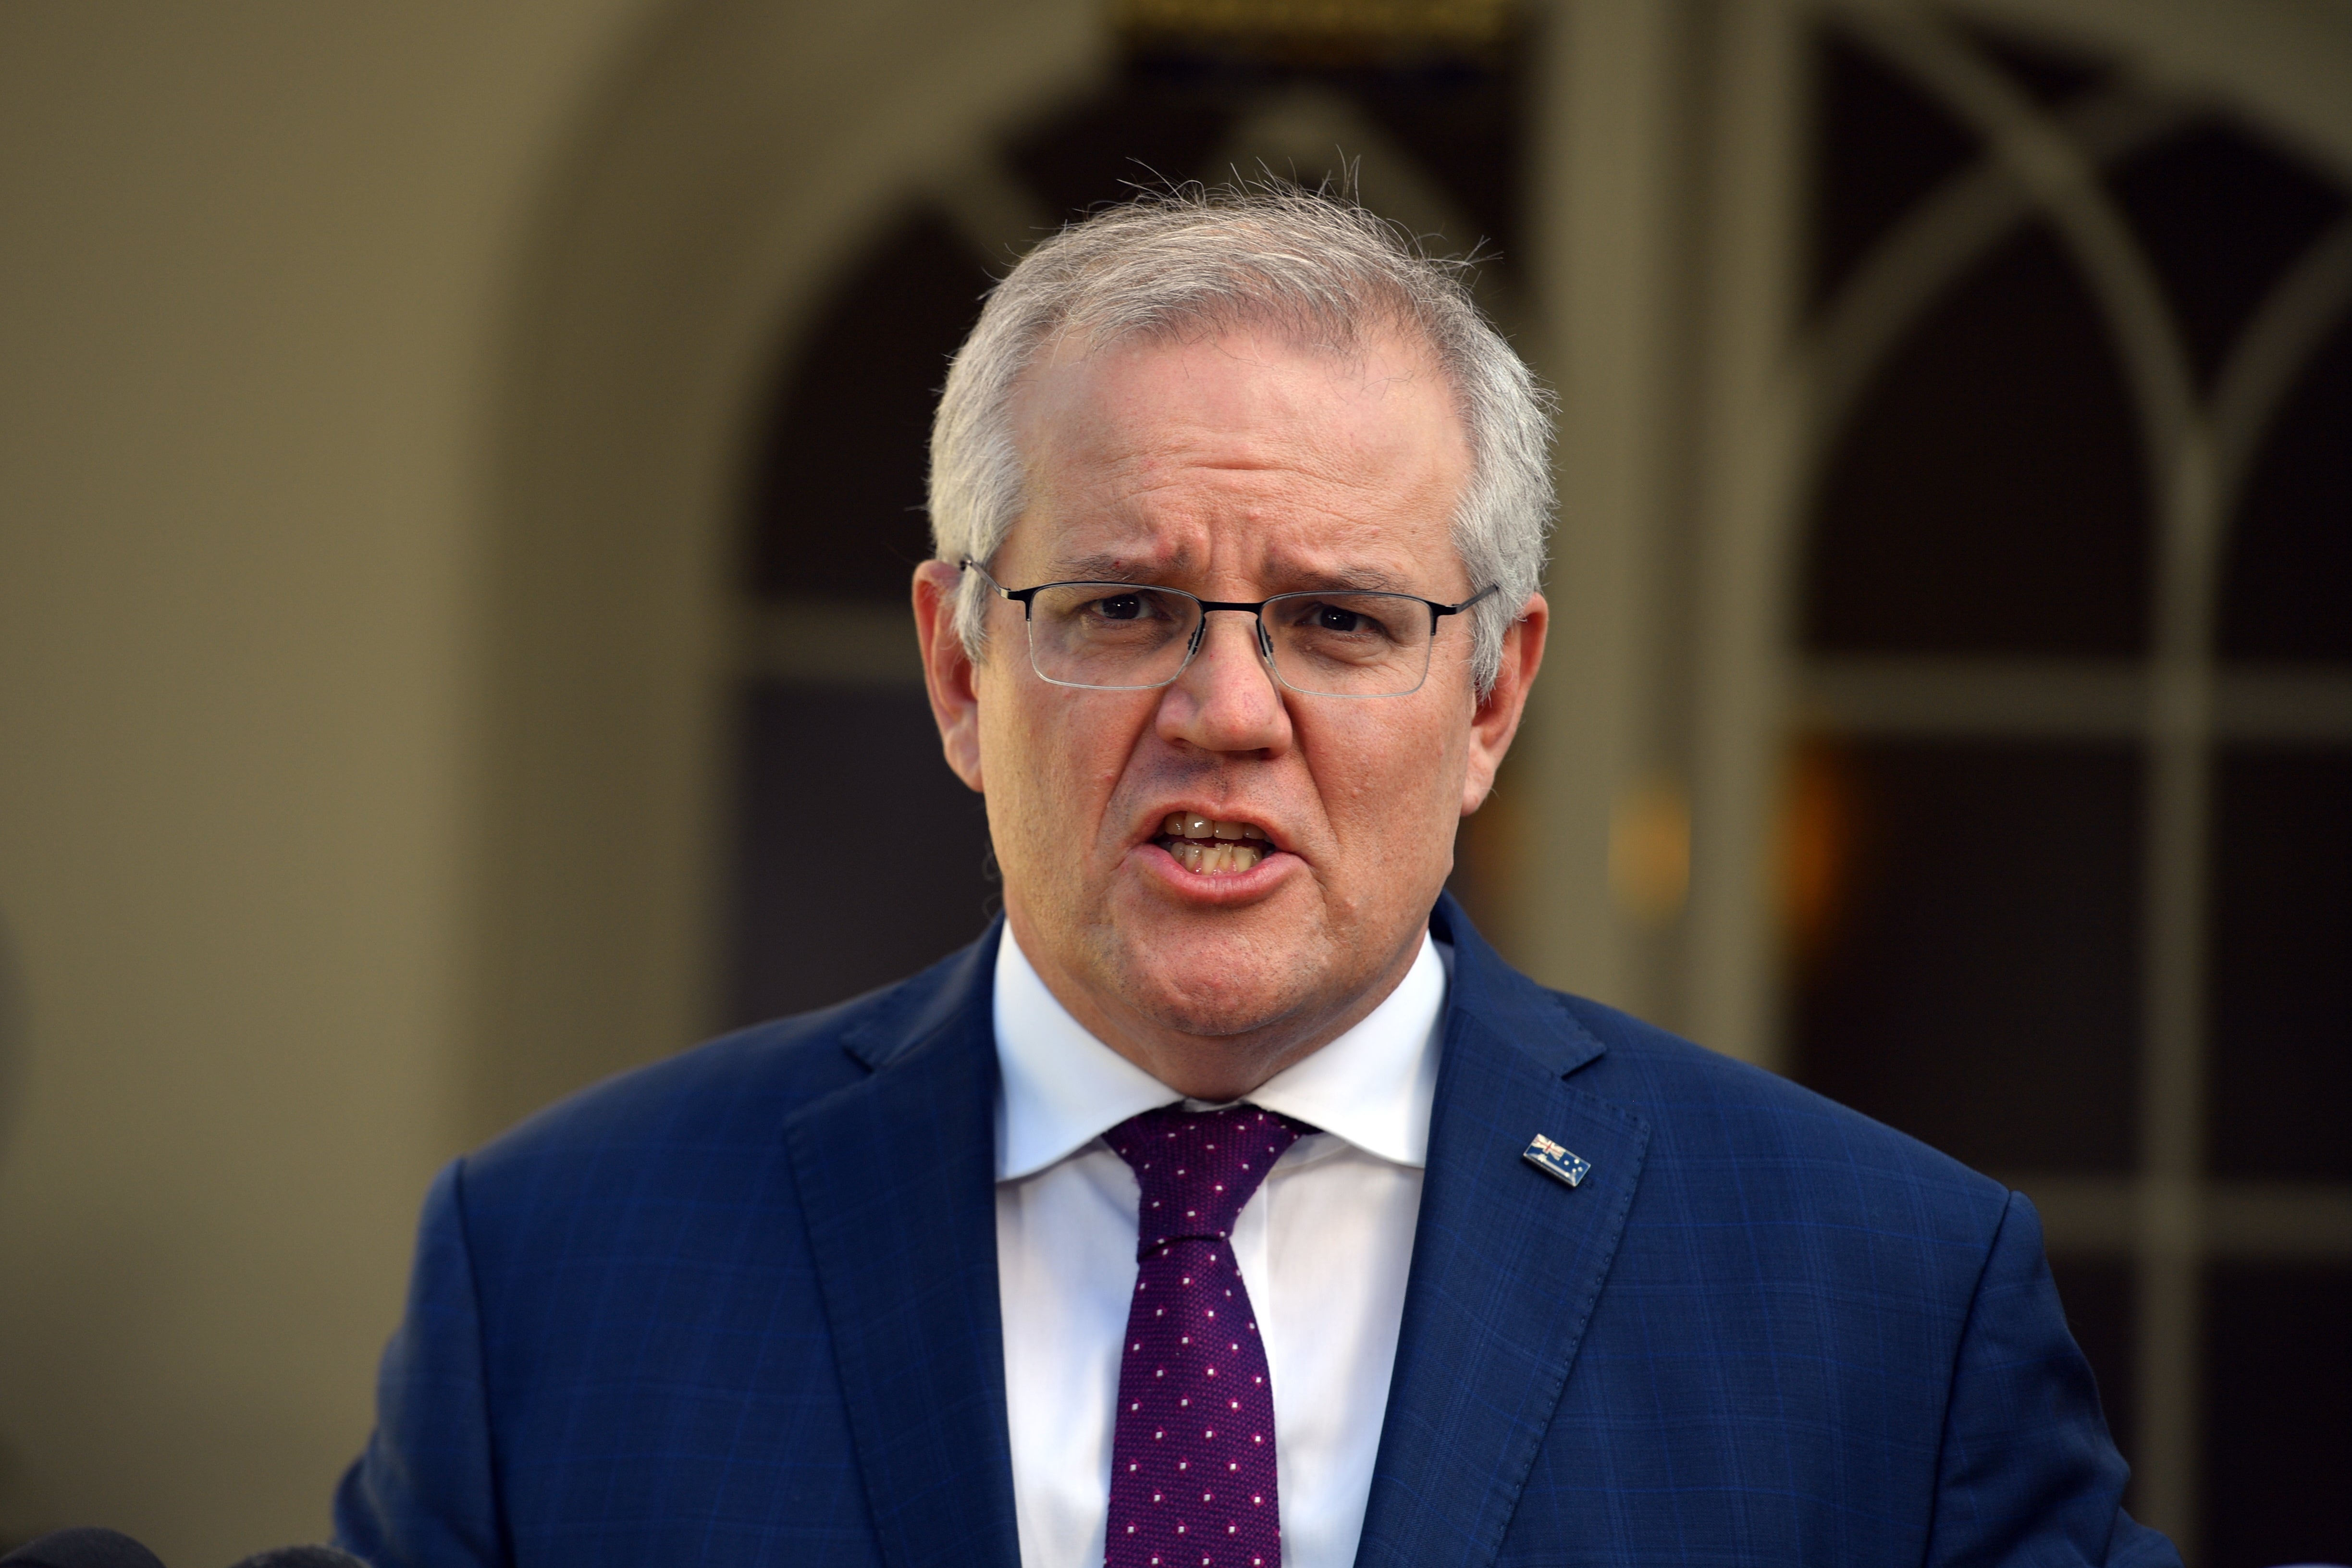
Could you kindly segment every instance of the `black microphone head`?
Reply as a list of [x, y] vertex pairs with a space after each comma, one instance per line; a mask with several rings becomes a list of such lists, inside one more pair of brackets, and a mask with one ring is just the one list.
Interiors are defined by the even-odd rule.
[[312, 1543], [278, 1548], [250, 1556], [236, 1564], [232, 1568], [370, 1568], [363, 1561], [333, 1548]]
[[46, 1534], [0, 1558], [0, 1563], [20, 1568], [163, 1568], [160, 1559], [133, 1539], [112, 1531], [95, 1528], [75, 1528]]

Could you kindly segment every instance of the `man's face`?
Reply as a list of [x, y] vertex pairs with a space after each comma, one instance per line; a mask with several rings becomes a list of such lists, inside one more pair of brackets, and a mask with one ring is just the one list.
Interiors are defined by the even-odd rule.
[[[946, 674], [969, 683], [962, 748], [942, 700], [950, 759], [985, 795], [1009, 919], [1026, 955], [1082, 1022], [1155, 1070], [1163, 1066], [1139, 1037], [1216, 1037], [1273, 1067], [1330, 1037], [1378, 1002], [1406, 967], [1450, 866], [1458, 817], [1486, 795], [1533, 665], [1512, 668], [1499, 714], [1475, 695], [1467, 616], [1440, 620], [1427, 680], [1412, 695], [1366, 698], [1302, 695], [1278, 687], [1257, 654], [1250, 616], [1212, 613], [1199, 654], [1171, 687], [1141, 691], [1080, 689], [1046, 683], [1031, 666], [1021, 607], [991, 598], [985, 662]], [[1244, 602], [1308, 588], [1391, 589], [1451, 604], [1476, 592], [1455, 556], [1449, 526], [1472, 459], [1445, 379], [1415, 345], [1384, 339], [1349, 357], [1294, 348], [1269, 333], [1239, 331], [1196, 343], [1136, 342], [1092, 354], [1067, 343], [1030, 374], [1014, 409], [1028, 504], [990, 568], [1011, 589], [1065, 580], [1109, 580], [1182, 588], [1204, 599]], [[1171, 819], [1198, 816], [1243, 851], [1199, 852], [1169, 834]], [[930, 637], [935, 697], [954, 653]]]

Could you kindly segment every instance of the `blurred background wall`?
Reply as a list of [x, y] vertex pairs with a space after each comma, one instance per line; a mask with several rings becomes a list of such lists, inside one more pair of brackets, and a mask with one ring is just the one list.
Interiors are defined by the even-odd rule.
[[729, 1025], [879, 984], [975, 933], [992, 909], [982, 815], [937, 760], [905, 623], [929, 398], [990, 277], [1065, 217], [1141, 181], [1347, 171], [1369, 203], [1449, 251], [1481, 250], [1480, 297], [1563, 395], [1554, 657], [1496, 799], [1465, 829], [1456, 889], [1522, 965], [1813, 1083], [2030, 1191], [2147, 1515], [2218, 1566], [2352, 1554], [2352, 8], [2339, 0], [869, 0], [855, 5], [680, 0], [172, 6], [0, 5], [0, 1537], [105, 1521], [194, 1565], [323, 1531], [328, 1489], [366, 1433], [373, 1356], [396, 1318], [415, 1206], [433, 1166], [568, 1089]]

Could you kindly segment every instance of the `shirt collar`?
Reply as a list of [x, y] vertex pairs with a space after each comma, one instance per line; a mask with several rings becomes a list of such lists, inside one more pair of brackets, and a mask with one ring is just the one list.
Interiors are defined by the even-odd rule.
[[[1001, 1086], [997, 1109], [997, 1179], [1026, 1177], [1068, 1156], [1126, 1119], [1182, 1097], [1096, 1038], [1056, 999], [1022, 952], [1008, 924], [1003, 931], [996, 958], [992, 1008]], [[1425, 933], [1417, 957], [1395, 989], [1351, 1029], [1269, 1079], [1248, 1097], [1252, 1103], [1309, 1123], [1388, 1162], [1414, 1168], [1424, 1165], [1451, 952]]]

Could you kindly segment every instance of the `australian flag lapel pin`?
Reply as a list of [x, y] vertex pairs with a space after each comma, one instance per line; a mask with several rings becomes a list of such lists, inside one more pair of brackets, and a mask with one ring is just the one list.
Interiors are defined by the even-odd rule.
[[1572, 1188], [1577, 1187], [1591, 1170], [1591, 1163], [1548, 1137], [1538, 1134], [1522, 1155], [1528, 1163]]

